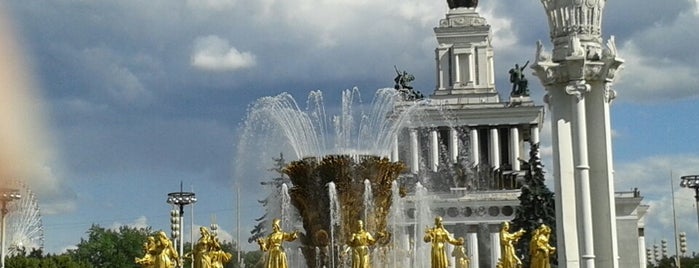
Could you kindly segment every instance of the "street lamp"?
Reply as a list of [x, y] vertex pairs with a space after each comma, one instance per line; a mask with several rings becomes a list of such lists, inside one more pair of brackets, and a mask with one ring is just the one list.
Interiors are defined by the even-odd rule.
[[[180, 255], [179, 267], [183, 267], [183, 262], [181, 261], [184, 253], [183, 240], [183, 236], [180, 230], [182, 230], [181, 226], [185, 225], [184, 224], [184, 206], [191, 204], [196, 203], [197, 200], [195, 194], [192, 192], [185, 192], [181, 191], [177, 192], [168, 193], [167, 203], [178, 207], [179, 209], [178, 213], [174, 213], [174, 210], [172, 214], [175, 217], [179, 216], [179, 219], [177, 223], [179, 230], [173, 230], [173, 240], [179, 239], [179, 257]], [[175, 225], [174, 221], [172, 225]], [[174, 235], [177, 234], [177, 237]]]
[[684, 188], [689, 188], [694, 189], [695, 193], [695, 198], [697, 210], [698, 222], [699, 224], [699, 175], [689, 175], [687, 176], [682, 176], [681, 179], [680, 186]]
[[20, 199], [21, 195], [18, 190], [12, 189], [2, 188], [0, 191], [0, 201], [2, 206], [0, 214], [1, 214], [0, 227], [0, 268], [5, 268], [5, 242], [6, 216], [9, 212], [9, 209], [7, 207], [7, 203], [11, 202], [11, 201]]

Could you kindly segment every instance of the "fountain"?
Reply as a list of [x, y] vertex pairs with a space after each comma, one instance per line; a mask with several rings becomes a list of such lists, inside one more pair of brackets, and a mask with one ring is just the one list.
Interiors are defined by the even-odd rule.
[[[410, 250], [407, 227], [402, 206], [399, 177], [407, 168], [402, 162], [391, 162], [389, 158], [396, 135], [415, 115], [421, 102], [401, 102], [403, 108], [399, 113], [394, 110], [395, 104], [403, 99], [395, 89], [378, 89], [371, 104], [362, 104], [359, 89], [343, 90], [340, 115], [328, 115], [323, 102], [323, 93], [316, 91], [309, 93], [307, 110], [300, 109], [295, 99], [286, 93], [271, 97], [263, 97], [251, 106], [245, 123], [239, 148], [239, 156], [251, 151], [260, 152], [254, 160], [245, 154], [250, 162], [240, 161], [238, 169], [250, 168], [247, 164], [259, 163], [269, 159], [262, 158], [282, 151], [297, 158], [281, 170], [290, 180], [281, 186], [279, 197], [272, 210], [280, 213], [287, 230], [303, 227], [299, 249], [290, 252], [302, 252], [307, 267], [342, 267], [340, 253], [360, 219], [366, 223], [366, 230], [379, 236], [379, 247], [392, 248], [394, 252], [402, 251], [401, 257], [383, 255], [376, 258], [385, 262], [406, 263]], [[391, 209], [393, 203], [401, 203], [398, 211]], [[295, 220], [293, 215], [300, 216], [300, 222]], [[289, 204], [297, 209], [292, 213]], [[294, 260], [298, 265], [303, 261]]]
[[[356, 229], [355, 223], [357, 219], [363, 219], [367, 224], [367, 229], [380, 234], [388, 235], [387, 224], [387, 218], [392, 202], [392, 185], [399, 175], [405, 168], [403, 164], [391, 162], [387, 159], [376, 156], [364, 156], [357, 158], [346, 155], [331, 155], [321, 158], [307, 158], [293, 162], [285, 169], [285, 173], [289, 176], [294, 186], [290, 190], [291, 202], [298, 210], [302, 217], [305, 234], [301, 239], [307, 264], [311, 266], [308, 260], [316, 259], [316, 252], [310, 249], [316, 248], [327, 249], [329, 255], [320, 257], [324, 260], [322, 266], [333, 267], [339, 247], [349, 241], [351, 231]], [[368, 203], [363, 202], [368, 194], [374, 202]], [[365, 181], [368, 181], [371, 187], [366, 187]], [[386, 244], [389, 240], [385, 239], [382, 244]], [[364, 189], [372, 191], [367, 194]]]

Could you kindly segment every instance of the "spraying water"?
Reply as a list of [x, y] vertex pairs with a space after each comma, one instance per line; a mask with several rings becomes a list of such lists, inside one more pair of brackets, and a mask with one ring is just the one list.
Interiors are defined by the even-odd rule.
[[[330, 217], [331, 221], [330, 248], [335, 249], [335, 237], [336, 229], [335, 231], [336, 226], [340, 227], [340, 232], [342, 232], [341, 225], [340, 226], [341, 220], [341, 214], [340, 210], [341, 208], [337, 193], [336, 187], [334, 182], [328, 183], [328, 188], [330, 200]], [[334, 250], [330, 251], [332, 267], [334, 267]]]
[[372, 223], [370, 222], [369, 215], [372, 215], [374, 207], [373, 196], [371, 185], [371, 182], [367, 179], [368, 180], [364, 180], [364, 191], [363, 195], [364, 213], [363, 218], [368, 230], [370, 226], [372, 226]]
[[282, 226], [284, 230], [288, 230], [291, 229], [292, 220], [291, 213], [291, 199], [289, 195], [289, 191], [288, 187], [286, 183], [283, 183], [281, 189], [281, 214]]

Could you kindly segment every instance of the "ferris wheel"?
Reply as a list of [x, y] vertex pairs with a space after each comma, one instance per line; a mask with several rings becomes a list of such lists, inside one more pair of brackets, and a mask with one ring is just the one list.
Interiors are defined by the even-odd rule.
[[16, 254], [23, 249], [30, 251], [33, 249], [43, 249], [44, 243], [44, 238], [43, 225], [39, 207], [36, 196], [24, 183], [17, 181], [10, 182], [14, 188], [18, 190], [21, 197], [17, 200], [7, 203], [7, 208], [9, 212], [6, 217], [6, 233], [7, 237], [6, 241], [7, 251], [7, 255], [11, 256]]

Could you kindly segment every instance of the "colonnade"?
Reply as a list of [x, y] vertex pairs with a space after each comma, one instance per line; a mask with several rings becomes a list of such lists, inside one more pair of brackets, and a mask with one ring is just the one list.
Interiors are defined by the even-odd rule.
[[[485, 161], [495, 169], [500, 168], [503, 163], [508, 163], [512, 171], [519, 171], [521, 167], [519, 159], [528, 159], [527, 152], [522, 151], [524, 140], [521, 134], [522, 126], [490, 126], [488, 127], [470, 127], [466, 128], [456, 127], [449, 127], [447, 135], [440, 135], [440, 130], [445, 130], [447, 127], [413, 128], [408, 129], [408, 143], [407, 155], [401, 155], [399, 144], [406, 144], [406, 142], [399, 142], [399, 135], [394, 136], [391, 157], [391, 161], [405, 161], [410, 167], [411, 173], [416, 174], [420, 172], [420, 163], [422, 154], [426, 163], [425, 167], [432, 171], [436, 172], [440, 163], [440, 155], [447, 155], [451, 163], [457, 163], [460, 150], [459, 146], [463, 146], [459, 139], [461, 129], [468, 129], [469, 142], [468, 140], [470, 159], [475, 167]], [[535, 143], [539, 143], [539, 126], [531, 126], [529, 140]], [[502, 131], [507, 131], [508, 140], [500, 141]], [[502, 146], [507, 146], [508, 155], [501, 156]], [[481, 148], [481, 142], [483, 138], [487, 139], [487, 148]], [[426, 143], [428, 150], [424, 155], [420, 147]], [[424, 135], [420, 135], [422, 131], [428, 131], [425, 139]], [[485, 133], [486, 137], [479, 137]], [[440, 144], [447, 144], [443, 148]], [[444, 137], [447, 141], [441, 141]], [[445, 148], [448, 152], [442, 152]], [[504, 156], [506, 160], [502, 161]]]

